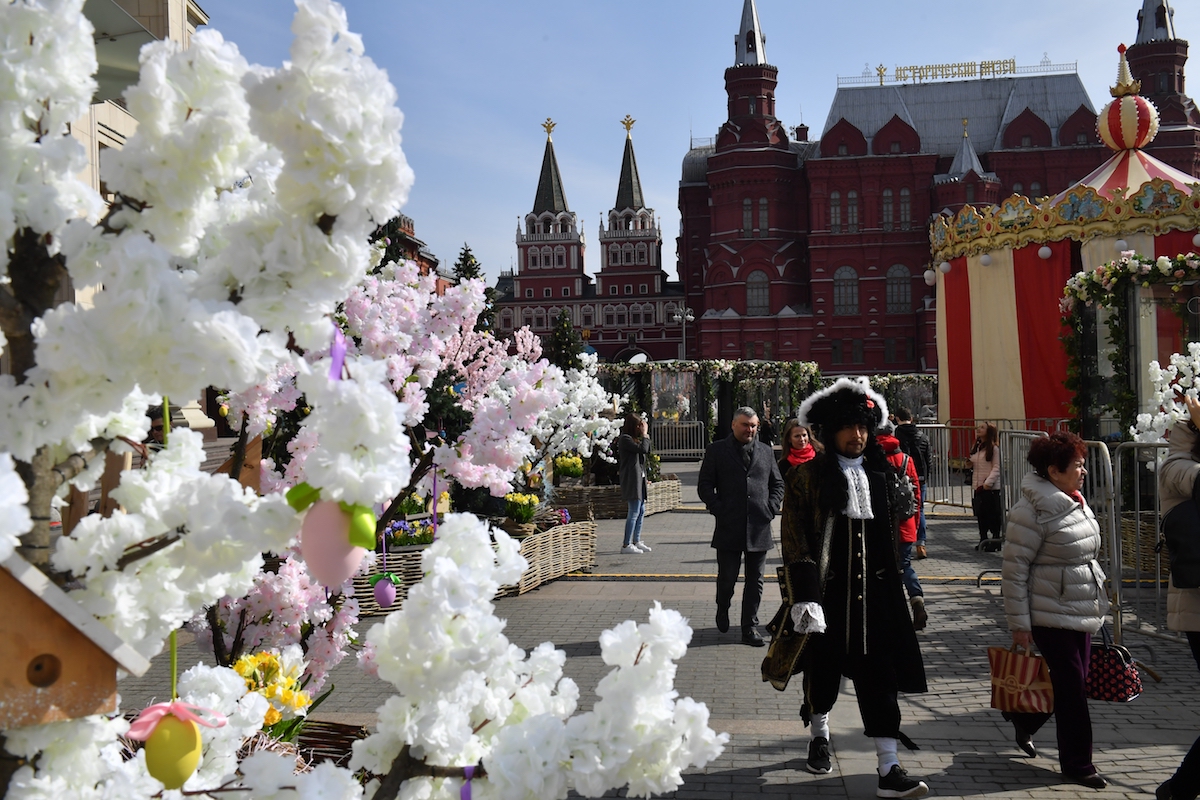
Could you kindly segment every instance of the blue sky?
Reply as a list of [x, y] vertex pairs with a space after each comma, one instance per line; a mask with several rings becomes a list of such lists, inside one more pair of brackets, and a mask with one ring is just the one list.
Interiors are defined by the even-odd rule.
[[[691, 136], [712, 137], [725, 119], [724, 69], [732, 64], [743, 0], [569, 0], [557, 4], [524, 0], [346, 0], [351, 29], [363, 35], [368, 55], [389, 73], [404, 114], [403, 147], [417, 178], [405, 213], [414, 218], [417, 234], [449, 266], [467, 241], [491, 279], [514, 263], [516, 223], [533, 204], [545, 140], [540, 124], [547, 116], [555, 120], [554, 142], [569, 206], [579, 217], [589, 245], [595, 243], [600, 218], [615, 201], [624, 136], [620, 121], [628, 113], [638, 120], [632, 134], [646, 201], [659, 215], [664, 233], [663, 262], [674, 280], [678, 179]], [[1019, 65], [1036, 65], [1046, 53], [1053, 63], [1074, 62], [1095, 106], [1102, 107], [1117, 73], [1117, 44], [1134, 42], [1140, 0], [1009, 0], [1001, 4], [910, 3], [897, 0], [757, 0], [768, 60], [779, 68], [777, 114], [789, 127], [804, 122], [819, 139], [840, 76], [858, 76], [866, 65], [913, 65], [1014, 58]], [[288, 57], [292, 0], [199, 0], [212, 24], [252, 62], [276, 66]], [[1178, 37], [1200, 42], [1200, 3], [1175, 1], [1175, 22]], [[1200, 54], [1192, 51], [1190, 95], [1200, 98]], [[592, 245], [587, 252], [587, 272], [595, 274], [599, 252]]]

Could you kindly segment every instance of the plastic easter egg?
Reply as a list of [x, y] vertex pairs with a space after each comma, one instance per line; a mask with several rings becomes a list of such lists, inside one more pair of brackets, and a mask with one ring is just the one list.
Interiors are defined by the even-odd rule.
[[199, 728], [194, 721], [182, 720], [168, 713], [159, 720], [153, 732], [145, 744], [145, 761], [149, 774], [161, 782], [166, 789], [172, 790], [181, 788], [195, 771], [200, 759], [202, 746]]
[[351, 516], [342, 510], [337, 501], [319, 501], [308, 509], [301, 530], [301, 553], [311, 575], [321, 584], [331, 587], [339, 586], [352, 576], [359, 566], [366, 552], [365, 548], [351, 545], [349, 538]]
[[390, 608], [395, 602], [397, 595], [396, 587], [391, 580], [385, 578], [375, 583], [373, 590], [375, 600], [380, 608]]
[[376, 540], [376, 532], [377, 520], [371, 508], [360, 505], [349, 505], [343, 502], [340, 506], [342, 510], [350, 515], [351, 520], [349, 528], [349, 541], [356, 546], [366, 548], [374, 547]]

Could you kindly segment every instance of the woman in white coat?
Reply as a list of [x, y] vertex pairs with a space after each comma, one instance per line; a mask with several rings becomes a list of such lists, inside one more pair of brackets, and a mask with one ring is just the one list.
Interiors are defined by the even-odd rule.
[[[1176, 423], [1169, 433], [1169, 454], [1159, 470], [1158, 489], [1161, 512], [1163, 516], [1182, 503], [1196, 501], [1200, 485], [1196, 478], [1200, 473], [1200, 401], [1186, 396], [1184, 400], [1191, 419]], [[1183, 589], [1176, 587], [1173, 581], [1168, 586], [1168, 612], [1167, 625], [1169, 629], [1185, 633], [1195, 659], [1200, 667], [1200, 589]], [[1192, 800], [1200, 794], [1200, 738], [1198, 738], [1174, 775], [1161, 785], [1156, 793], [1157, 800]]]
[[[1086, 444], [1075, 434], [1059, 433], [1033, 441], [1027, 458], [1034, 471], [1023, 478], [1020, 499], [1010, 511], [1003, 550], [1002, 585], [1005, 611], [1014, 646], [1036, 645], [1048, 667], [1054, 693], [1059, 759], [1064, 780], [1100, 790], [1108, 784], [1092, 763], [1092, 733], [1085, 689], [1091, 649], [1091, 635], [1099, 630], [1109, 607], [1103, 572], [1096, 560], [1101, 544], [1099, 524], [1080, 492], [1087, 473], [1085, 468]], [[1031, 739], [1051, 714], [1006, 713], [1004, 717], [1014, 723], [1017, 745], [1030, 756], [1037, 755]]]

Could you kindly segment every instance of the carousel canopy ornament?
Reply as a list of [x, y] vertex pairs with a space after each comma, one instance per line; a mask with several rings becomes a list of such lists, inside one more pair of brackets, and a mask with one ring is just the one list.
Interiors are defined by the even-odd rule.
[[1158, 235], [1174, 230], [1195, 230], [1200, 227], [1200, 196], [1198, 179], [1159, 160], [1140, 149], [1154, 140], [1159, 128], [1158, 111], [1150, 101], [1140, 96], [1140, 82], [1132, 79], [1124, 45], [1120, 45], [1117, 84], [1109, 89], [1113, 99], [1097, 114], [1097, 130], [1102, 140], [1115, 152], [1104, 164], [1063, 192], [1038, 203], [1019, 195], [1012, 195], [997, 207], [977, 209], [968, 204], [952, 217], [940, 216], [930, 225], [931, 250], [935, 261], [1069, 239], [1085, 242], [1097, 237], [1149, 232]]

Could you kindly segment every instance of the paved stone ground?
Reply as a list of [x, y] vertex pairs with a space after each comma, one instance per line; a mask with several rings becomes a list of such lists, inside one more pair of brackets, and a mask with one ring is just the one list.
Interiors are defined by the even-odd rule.
[[[852, 686], [847, 683], [831, 717], [834, 770], [829, 776], [813, 776], [802, 769], [809, 738], [798, 717], [799, 687], [780, 693], [761, 681], [759, 666], [765, 650], [739, 645], [736, 628], [723, 636], [714, 628], [715, 562], [708, 544], [712, 525], [694, 494], [696, 464], [670, 464], [684, 482], [684, 510], [649, 516], [642, 537], [655, 548], [651, 554], [620, 555], [623, 519], [599, 522], [597, 567], [590, 575], [566, 578], [519, 597], [503, 598], [495, 603], [512, 642], [527, 649], [549, 640], [568, 653], [567, 673], [580, 684], [582, 711], [595, 701], [592, 689], [606, 670], [599, 657], [598, 634], [626, 619], [642, 620], [655, 599], [689, 617], [695, 633], [687, 655], [680, 661], [676, 685], [681, 696], [691, 696], [709, 705], [713, 728], [732, 734], [724, 754], [706, 768], [687, 773], [685, 786], [671, 797], [723, 799], [765, 794], [781, 797], [874, 797], [874, 744], [863, 735]], [[1053, 720], [1035, 740], [1042, 755], [1026, 759], [1012, 742], [1010, 727], [989, 707], [986, 647], [1010, 642], [1003, 620], [998, 581], [989, 575], [977, 589], [976, 575], [999, 564], [999, 555], [976, 553], [974, 520], [954, 513], [930, 517], [929, 558], [916, 563], [926, 591], [930, 622], [920, 636], [929, 682], [929, 693], [902, 697], [903, 729], [922, 749], [900, 755], [911, 774], [924, 778], [936, 796], [1025, 798], [1146, 797], [1172, 772], [1200, 730], [1197, 670], [1185, 645], [1129, 634], [1125, 643], [1164, 679], [1156, 684], [1144, 670], [1145, 693], [1131, 704], [1091, 703], [1096, 765], [1112, 782], [1102, 793], [1060, 782]], [[338, 688], [316, 716], [369, 725], [391, 686], [359, 673], [349, 658], [332, 676]], [[166, 686], [166, 658], [158, 658], [148, 676], [121, 684], [126, 708], [148, 702]], [[776, 585], [768, 582], [759, 617], [770, 617], [780, 600]], [[181, 664], [194, 663], [201, 655], [192, 643], [181, 648]], [[738, 619], [740, 589], [730, 616]]]

